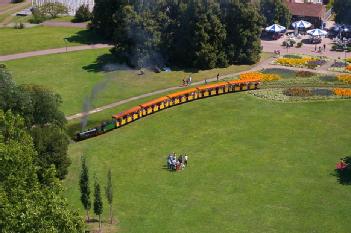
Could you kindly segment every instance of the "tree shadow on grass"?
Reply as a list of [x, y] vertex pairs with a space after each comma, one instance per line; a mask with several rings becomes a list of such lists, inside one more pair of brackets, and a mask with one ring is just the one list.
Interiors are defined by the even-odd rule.
[[336, 176], [339, 183], [343, 185], [351, 185], [351, 169], [347, 168], [347, 169], [340, 170], [336, 169], [335, 170], [334, 176]]
[[72, 43], [91, 44], [104, 43], [108, 43], [110, 42], [104, 39], [95, 32], [92, 30], [85, 29], [87, 30], [82, 30], [71, 36], [66, 38], [67, 41]]

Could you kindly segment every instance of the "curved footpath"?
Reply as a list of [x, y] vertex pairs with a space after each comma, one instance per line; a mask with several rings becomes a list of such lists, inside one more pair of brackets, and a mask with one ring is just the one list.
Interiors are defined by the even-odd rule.
[[[147, 97], [167, 92], [179, 89], [184, 88], [183, 86], [174, 86], [176, 87], [171, 87], [144, 94], [119, 101], [106, 105], [93, 109], [88, 112], [83, 112], [68, 116], [65, 117], [69, 121], [82, 118], [82, 117], [96, 113], [122, 105], [126, 103]], [[294, 70], [299, 71], [312, 71], [309, 69], [299, 68], [282, 66], [280, 65], [272, 65], [271, 62], [275, 59], [273, 57], [259, 63], [250, 69], [245, 71], [230, 74], [218, 77], [220, 80], [231, 77], [239, 75], [243, 73], [254, 71], [258, 71], [263, 69], [278, 68]], [[322, 74], [341, 74], [336, 72], [327, 71], [325, 65], [316, 70], [311, 70], [315, 73]], [[197, 82], [193, 82], [190, 86], [195, 86], [205, 84], [205, 81], [201, 81]], [[216, 77], [206, 80], [209, 82], [216, 81]]]

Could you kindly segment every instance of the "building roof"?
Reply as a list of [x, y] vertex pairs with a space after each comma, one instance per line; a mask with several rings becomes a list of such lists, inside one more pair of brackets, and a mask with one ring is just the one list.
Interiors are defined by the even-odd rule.
[[297, 16], [303, 16], [310, 17], [323, 18], [325, 14], [326, 13], [325, 6], [321, 4], [309, 3], [297, 3], [289, 1], [286, 1], [287, 6], [292, 15]]

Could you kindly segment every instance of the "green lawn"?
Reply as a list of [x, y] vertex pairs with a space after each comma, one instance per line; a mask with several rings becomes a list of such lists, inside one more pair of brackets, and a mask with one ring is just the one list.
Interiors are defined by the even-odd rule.
[[[183, 79], [192, 74], [193, 81], [196, 81], [214, 77], [219, 73], [222, 75], [241, 71], [251, 68], [247, 65], [233, 66], [223, 69], [216, 69], [204, 71], [182, 71], [164, 72], [157, 74], [147, 70], [144, 76], [140, 76], [136, 70], [126, 70], [115, 72], [103, 72], [101, 68], [103, 65], [96, 63], [97, 57], [102, 57], [106, 60], [104, 64], [108, 63], [108, 49], [100, 49], [98, 50], [91, 50], [61, 54], [50, 55], [10, 61], [6, 63], [16, 82], [20, 84], [30, 83], [43, 85], [50, 88], [61, 95], [63, 99], [63, 104], [62, 109], [67, 115], [79, 112], [81, 111], [85, 97], [89, 95], [95, 86], [104, 87], [97, 94], [95, 101], [93, 101], [93, 107], [97, 107], [117, 101], [149, 92], [169, 87], [180, 85]], [[272, 55], [265, 53], [261, 56], [265, 59]]]
[[[65, 184], [68, 200], [85, 215], [79, 200], [78, 181], [81, 154], [86, 154], [92, 181], [95, 174], [104, 187], [107, 170], [112, 168], [114, 188], [114, 213], [120, 223], [118, 232], [161, 232], [222, 232], [291, 232], [348, 233], [351, 226], [351, 222], [346, 220], [349, 218], [351, 187], [339, 184], [333, 173], [338, 158], [351, 154], [350, 129], [351, 101], [291, 103], [286, 104], [258, 99], [244, 93], [237, 93], [203, 99], [171, 108], [152, 115], [117, 130], [93, 139], [70, 145], [69, 152], [72, 162]], [[188, 152], [190, 166], [180, 173], [172, 173], [163, 168], [167, 154], [173, 151], [180, 153]], [[107, 205], [105, 205], [104, 220], [108, 215]]]
[[[15, 54], [15, 53], [26, 52], [37, 50], [41, 50], [53, 48], [58, 48], [68, 46], [72, 46], [91, 43], [97, 40], [96, 36], [87, 30], [83, 30], [79, 28], [50, 27], [49, 27], [40, 26], [36, 27], [23, 29], [3, 28], [0, 28], [0, 39], [1, 43], [0, 50], [0, 55]], [[64, 38], [68, 38], [67, 43], [65, 42]]]

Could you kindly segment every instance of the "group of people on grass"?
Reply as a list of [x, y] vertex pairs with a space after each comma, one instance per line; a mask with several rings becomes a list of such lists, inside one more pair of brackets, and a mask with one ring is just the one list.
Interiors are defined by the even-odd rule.
[[188, 154], [180, 155], [177, 157], [176, 153], [172, 152], [174, 153], [169, 154], [167, 158], [167, 167], [169, 170], [178, 171], [182, 170], [183, 169], [187, 166], [188, 166]]

